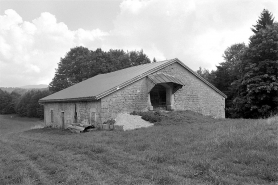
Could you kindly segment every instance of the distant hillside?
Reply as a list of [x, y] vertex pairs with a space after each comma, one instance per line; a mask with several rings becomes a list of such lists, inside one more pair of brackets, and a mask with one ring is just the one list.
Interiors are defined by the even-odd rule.
[[22, 94], [29, 90], [37, 89], [38, 90], [43, 90], [48, 89], [48, 85], [40, 84], [38, 85], [28, 85], [20, 87], [0, 87], [1, 90], [11, 93], [12, 92], [15, 90], [17, 93]]
[[26, 89], [24, 89], [16, 87], [0, 87], [0, 89], [9, 93], [10, 93], [15, 90], [17, 91], [21, 90], [22, 91], [26, 91]]
[[28, 85], [19, 87], [19, 88], [28, 89], [35, 89], [48, 88], [48, 85], [42, 84], [38, 84], [40, 85]]

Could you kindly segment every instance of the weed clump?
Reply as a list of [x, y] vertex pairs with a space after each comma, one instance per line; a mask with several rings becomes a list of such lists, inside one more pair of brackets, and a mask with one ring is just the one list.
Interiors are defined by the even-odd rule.
[[110, 119], [106, 121], [102, 124], [113, 125], [117, 122], [113, 119]]
[[162, 118], [161, 117], [161, 113], [157, 111], [139, 112], [141, 111], [134, 111], [129, 114], [133, 115], [137, 115], [141, 116], [142, 119], [149, 122], [154, 123], [161, 122]]

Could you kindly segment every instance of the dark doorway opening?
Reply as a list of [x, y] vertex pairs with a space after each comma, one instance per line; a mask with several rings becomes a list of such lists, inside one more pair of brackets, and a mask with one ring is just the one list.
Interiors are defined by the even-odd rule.
[[61, 112], [62, 124], [62, 128], [65, 128], [65, 117], [64, 112]]
[[55, 122], [54, 121], [53, 109], [52, 111], [51, 109], [51, 123]]
[[77, 105], [75, 103], [74, 116], [74, 123], [77, 123]]
[[95, 125], [96, 121], [96, 112], [91, 112], [90, 119], [90, 123], [91, 125]]
[[166, 88], [161, 85], [155, 85], [151, 91], [150, 90], [150, 95], [151, 103], [153, 107], [154, 110], [166, 110]]

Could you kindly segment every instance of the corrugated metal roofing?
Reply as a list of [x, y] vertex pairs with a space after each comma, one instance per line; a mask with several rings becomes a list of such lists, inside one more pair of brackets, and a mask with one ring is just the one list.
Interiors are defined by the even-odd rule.
[[226, 95], [224, 94], [208, 82], [193, 71], [184, 64], [177, 59], [172, 59], [170, 60], [166, 60], [164, 61], [147, 64], [132, 67], [113, 72], [99, 75], [96, 76], [83, 81], [79, 83], [60, 91], [39, 100], [40, 103], [47, 102], [83, 101], [90, 100], [97, 100], [114, 92], [122, 88], [155, 72], [159, 70], [176, 62], [180, 64], [197, 77], [220, 94], [226, 99]]
[[185, 85], [182, 81], [175, 77], [167, 74], [162, 73], [158, 73], [154, 75], [149, 75], [148, 77], [154, 84], [165, 83], [171, 82], [176, 83], [181, 85]]

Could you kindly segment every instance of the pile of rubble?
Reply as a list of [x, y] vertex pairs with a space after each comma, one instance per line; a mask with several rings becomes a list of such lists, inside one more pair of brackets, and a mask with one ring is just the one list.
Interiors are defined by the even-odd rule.
[[73, 132], [77, 133], [88, 132], [98, 130], [124, 130], [124, 131], [128, 130], [132, 130], [140, 128], [153, 126], [154, 124], [148, 122], [142, 119], [141, 120], [141, 116], [135, 115], [131, 115], [127, 113], [121, 113], [123, 114], [118, 114], [118, 115], [115, 120], [112, 119], [107, 121], [102, 124], [95, 125], [91, 125], [79, 123], [75, 123], [68, 126], [68, 129]]
[[127, 130], [132, 130], [140, 128], [153, 126], [155, 124], [153, 124], [142, 119], [141, 116], [135, 115], [131, 115], [127, 113], [121, 113], [123, 114], [118, 114], [118, 115], [115, 120], [116, 121], [115, 126], [122, 126], [124, 131]]
[[107, 124], [103, 123], [105, 124], [93, 125], [76, 124], [72, 124], [67, 127], [67, 129], [68, 129], [72, 132], [76, 133], [89, 132], [99, 130], [123, 130], [123, 126], [120, 126], [112, 124], [106, 123]]
[[76, 124], [72, 124], [68, 126], [67, 129], [68, 129], [72, 132], [78, 133], [85, 132], [89, 131], [96, 130], [95, 126], [93, 125], [88, 125]]

